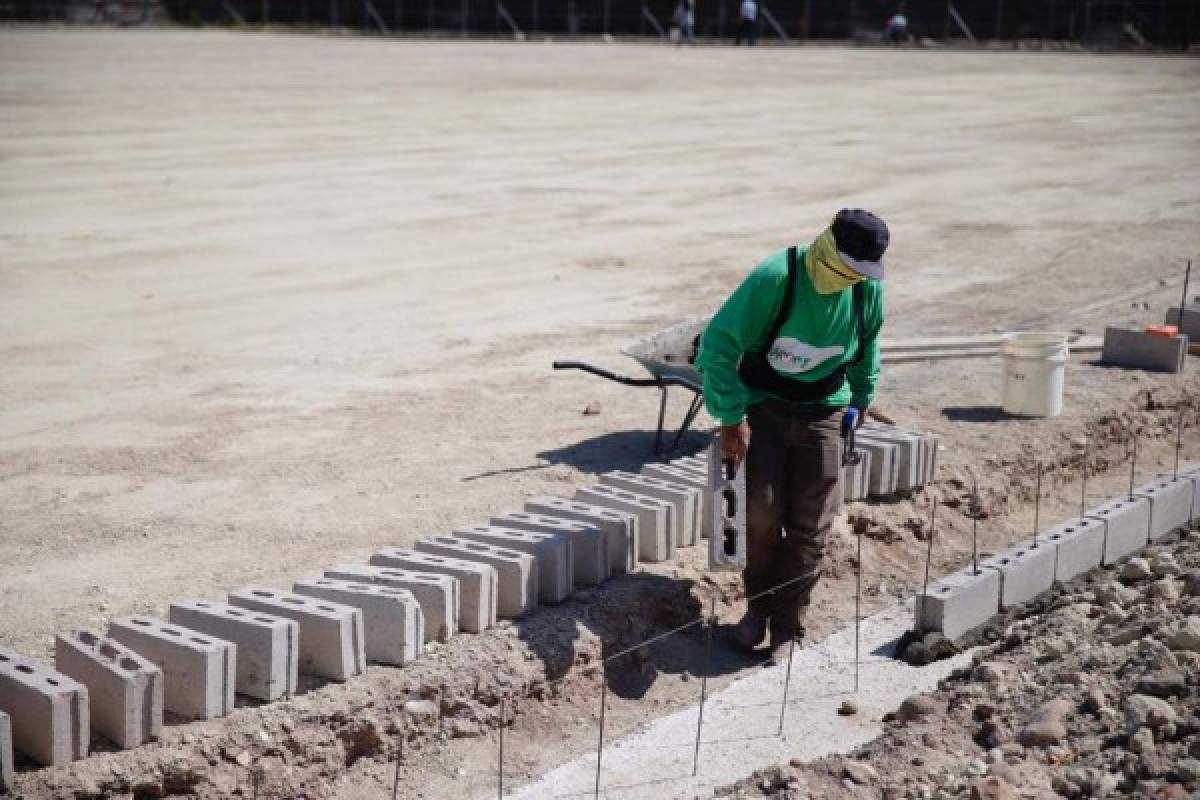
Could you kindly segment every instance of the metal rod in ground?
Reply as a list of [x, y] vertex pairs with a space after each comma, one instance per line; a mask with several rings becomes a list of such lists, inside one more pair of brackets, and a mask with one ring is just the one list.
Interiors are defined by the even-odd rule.
[[978, 490], [977, 477], [972, 473], [973, 486], [972, 531], [972, 556], [973, 574], [979, 575], [978, 562], [978, 523], [981, 510], [979, 494]]
[[934, 536], [937, 505], [937, 499], [935, 496], [932, 503], [929, 531], [928, 530], [927, 556], [924, 573], [923, 588], [922, 597], [928, 596], [928, 589]]
[[497, 791], [497, 796], [499, 800], [503, 800], [504, 794], [504, 753], [505, 731], [507, 716], [507, 698], [504, 696], [501, 700], [499, 724], [498, 770]]
[[596, 800], [600, 798], [602, 755], [604, 743], [607, 687], [607, 673], [605, 669], [605, 653], [606, 649], [602, 644], [602, 653], [601, 664], [602, 674], [601, 697], [597, 759], [594, 796]]
[[1138, 444], [1136, 435], [1131, 431], [1131, 437], [1132, 449], [1130, 465], [1129, 499], [1133, 500], [1136, 475]]
[[795, 636], [793, 635], [790, 642], [788, 658], [785, 676], [785, 681], [778, 728], [777, 735], [782, 737], [784, 725], [788, 693], [792, 668], [795, 646]]
[[860, 657], [860, 629], [861, 611], [862, 577], [863, 566], [862, 559], [862, 532], [857, 535], [857, 556], [855, 610], [854, 628], [855, 632], [854, 661], [854, 692], [857, 693], [859, 689]]
[[1180, 456], [1182, 445], [1182, 434], [1184, 423], [1184, 405], [1182, 397], [1179, 401], [1179, 410], [1177, 422], [1177, 437], [1175, 447], [1174, 457], [1173, 478], [1177, 480], [1178, 478]]
[[398, 790], [401, 772], [401, 766], [404, 756], [405, 729], [401, 728], [399, 736], [395, 775], [392, 796], [392, 800], [398, 800]]
[[1037, 464], [1036, 475], [1035, 506], [1035, 513], [1033, 529], [1032, 545], [1036, 548], [1038, 544], [1037, 540], [1038, 530], [1040, 526], [1040, 502], [1042, 491], [1042, 479], [1043, 465], [1040, 459]]
[[699, 705], [693, 765], [693, 777], [698, 776], [698, 762], [702, 730], [704, 709], [707, 691], [707, 680], [711, 667], [711, 658], [713, 635], [716, 622], [715, 606], [716, 598], [715, 593], [710, 600], [709, 622], [706, 633], [705, 653], [701, 684], [701, 697]]
[[1192, 262], [1189, 258], [1185, 271], [1185, 277], [1183, 285], [1183, 294], [1181, 300], [1178, 316], [1177, 326], [1182, 333], [1183, 325], [1184, 312], [1187, 305], [1187, 300]]
[[1090, 448], [1090, 442], [1085, 437], [1084, 442], [1081, 469], [1081, 499], [1080, 520], [1083, 521], [1086, 512], [1087, 494], [1088, 463]]

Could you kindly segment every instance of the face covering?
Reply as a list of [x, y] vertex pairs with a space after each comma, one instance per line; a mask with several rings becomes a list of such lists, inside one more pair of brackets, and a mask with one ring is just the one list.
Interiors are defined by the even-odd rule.
[[843, 290], [863, 280], [863, 276], [847, 266], [839, 255], [831, 227], [827, 229], [817, 237], [808, 248], [805, 257], [807, 271], [816, 291], [821, 294], [832, 294]]

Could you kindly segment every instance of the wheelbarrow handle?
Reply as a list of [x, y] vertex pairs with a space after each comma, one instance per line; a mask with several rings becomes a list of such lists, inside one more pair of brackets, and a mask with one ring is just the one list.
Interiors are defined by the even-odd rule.
[[608, 370], [582, 362], [574, 361], [563, 361], [555, 360], [552, 365], [555, 370], [577, 369], [624, 385], [638, 387], [654, 387], [677, 386], [685, 388], [698, 394], [702, 394], [703, 388], [692, 381], [683, 378], [672, 376], [639, 379], [618, 375]]

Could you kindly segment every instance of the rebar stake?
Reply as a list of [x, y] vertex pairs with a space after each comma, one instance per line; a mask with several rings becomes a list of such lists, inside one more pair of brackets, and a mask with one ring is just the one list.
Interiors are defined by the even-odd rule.
[[793, 635], [790, 642], [787, 666], [785, 674], [785, 682], [778, 728], [777, 735], [782, 738], [785, 719], [786, 707], [795, 647], [795, 636]]
[[1035, 512], [1032, 541], [1032, 548], [1038, 547], [1037, 535], [1040, 524], [1040, 502], [1041, 496], [1043, 464], [1040, 459], [1037, 463], [1036, 478], [1035, 503]]
[[972, 540], [972, 553], [973, 575], [979, 575], [978, 562], [978, 522], [981, 511], [981, 507], [976, 476], [972, 473], [973, 487], [973, 510], [972, 517], [973, 521]]
[[601, 698], [599, 729], [599, 739], [598, 744], [594, 799], [600, 800], [602, 753], [604, 744], [607, 683], [607, 673], [605, 667], [605, 656], [606, 648], [602, 643], [602, 657], [601, 661], [602, 675]]
[[393, 789], [392, 796], [392, 800], [398, 800], [398, 790], [401, 772], [401, 766], [404, 755], [405, 730], [401, 727], [399, 738]]
[[930, 523], [927, 546], [927, 557], [924, 574], [922, 597], [926, 597], [928, 593], [928, 589], [933, 542], [935, 530], [935, 524], [937, 505], [937, 498], [935, 497], [932, 502]]
[[504, 752], [505, 730], [507, 715], [507, 696], [501, 698], [499, 726], [499, 738], [497, 796], [499, 800], [503, 800], [504, 794]]
[[857, 695], [859, 689], [860, 655], [860, 631], [861, 609], [862, 577], [862, 540], [863, 536], [861, 532], [857, 535], [857, 557], [856, 580], [855, 613], [854, 625], [855, 633], [854, 684], [854, 691]]
[[1136, 473], [1137, 455], [1138, 450], [1136, 434], [1131, 429], [1131, 439], [1132, 447], [1129, 489], [1128, 497], [1131, 501], [1134, 496], [1134, 490]]
[[1184, 312], [1187, 306], [1187, 300], [1192, 262], [1189, 258], [1185, 271], [1185, 277], [1183, 287], [1183, 293], [1178, 314], [1177, 327], [1182, 333]]
[[1175, 447], [1174, 458], [1173, 479], [1178, 480], [1180, 456], [1182, 445], [1182, 434], [1184, 423], [1184, 404], [1182, 398], [1179, 402], [1179, 410], [1177, 422], [1177, 437]]
[[699, 706], [693, 765], [693, 777], [698, 776], [698, 760], [700, 748], [703, 718], [707, 689], [707, 680], [711, 667], [711, 657], [713, 634], [716, 622], [715, 604], [716, 598], [715, 593], [710, 600], [709, 622], [706, 637], [704, 664], [701, 685], [701, 697]]
[[1082, 474], [1081, 479], [1081, 501], [1080, 518], [1081, 524], [1084, 520], [1086, 511], [1087, 493], [1088, 463], [1090, 448], [1090, 441], [1085, 437], [1084, 442], [1081, 469]]

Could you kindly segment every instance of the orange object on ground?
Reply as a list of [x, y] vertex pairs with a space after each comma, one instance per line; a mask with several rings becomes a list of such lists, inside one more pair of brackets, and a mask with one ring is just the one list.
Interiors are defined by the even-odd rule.
[[1173, 325], [1159, 325], [1147, 327], [1145, 333], [1152, 335], [1166, 337], [1173, 337], [1179, 334], [1178, 326]]

